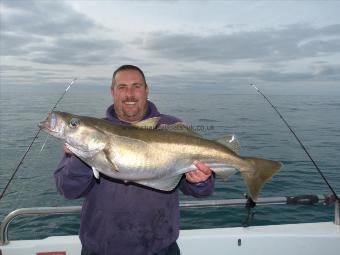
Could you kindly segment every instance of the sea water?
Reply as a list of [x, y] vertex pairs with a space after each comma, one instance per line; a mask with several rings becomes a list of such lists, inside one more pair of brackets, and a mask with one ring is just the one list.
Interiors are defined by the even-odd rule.
[[[239, 93], [235, 92], [191, 89], [151, 88], [150, 98], [157, 106], [161, 112], [179, 117], [197, 132], [209, 139], [217, 138], [226, 134], [236, 134], [241, 144], [241, 155], [255, 156], [282, 161], [284, 165], [281, 171], [268, 181], [261, 192], [259, 197], [269, 197], [311, 194], [327, 194], [329, 190], [298, 143], [281, 120], [263, 98], [250, 88]], [[294, 95], [275, 93], [268, 95], [293, 128], [336, 191], [340, 193], [340, 116], [340, 94], [309, 95], [307, 91], [305, 94]], [[1, 133], [0, 156], [0, 191], [4, 188], [7, 182], [38, 129], [36, 124], [43, 119], [65, 89], [63, 86], [41, 85], [18, 87], [1, 85], [0, 128]], [[11, 184], [5, 196], [0, 202], [0, 219], [13, 210], [24, 207], [81, 205], [82, 199], [68, 201], [56, 192], [53, 173], [63, 153], [63, 142], [49, 136], [45, 148], [39, 152], [48, 134], [41, 132]], [[257, 206], [252, 225], [262, 225], [307, 222], [332, 221], [334, 213], [333, 206], [317, 205], [277, 205]], [[30, 239], [43, 238], [50, 235], [59, 235], [78, 234], [79, 215], [64, 216], [47, 216], [19, 217], [12, 222], [9, 229], [10, 239]], [[77, 85], [69, 91], [57, 109], [73, 113], [98, 117], [103, 117], [107, 106], [112, 103], [108, 87], [101, 86]], [[246, 217], [247, 213], [243, 206], [237, 207], [181, 209], [181, 229], [226, 227], [240, 226]], [[246, 190], [240, 174], [236, 174], [225, 182], [217, 179], [215, 193], [208, 199], [222, 199], [243, 198]], [[181, 200], [194, 200], [194, 198], [181, 195]]]

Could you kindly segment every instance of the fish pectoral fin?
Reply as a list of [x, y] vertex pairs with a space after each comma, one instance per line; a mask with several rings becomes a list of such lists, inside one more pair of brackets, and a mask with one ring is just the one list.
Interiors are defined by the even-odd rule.
[[240, 152], [240, 144], [238, 140], [235, 135], [226, 135], [217, 139], [215, 139], [215, 141], [225, 146], [234, 152], [234, 153], [239, 154]]
[[248, 189], [249, 195], [254, 201], [256, 201], [258, 194], [265, 182], [273, 176], [281, 167], [282, 163], [278, 161], [268, 160], [259, 158], [249, 157], [242, 157], [248, 164], [248, 166], [240, 169], [241, 174]]
[[95, 178], [99, 180], [100, 175], [99, 172], [96, 168], [92, 167], [93, 174]]
[[148, 118], [148, 119], [137, 122], [132, 124], [132, 126], [144, 129], [155, 129], [155, 128], [157, 125], [160, 118], [161, 117], [151, 117], [153, 118]]
[[118, 172], [119, 172], [119, 168], [118, 167], [115, 163], [116, 162], [112, 161], [110, 156], [111, 156], [108, 150], [104, 150], [103, 153], [104, 151], [105, 157], [106, 159], [111, 166], [112, 169]]
[[174, 176], [158, 179], [152, 179], [136, 181], [135, 182], [139, 184], [159, 190], [164, 191], [171, 191], [175, 189], [182, 177], [182, 174]]

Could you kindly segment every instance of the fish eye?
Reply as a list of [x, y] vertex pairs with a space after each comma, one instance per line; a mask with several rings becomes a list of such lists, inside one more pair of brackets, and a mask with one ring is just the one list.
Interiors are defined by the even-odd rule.
[[73, 128], [77, 128], [75, 127], [79, 126], [80, 122], [80, 120], [76, 118], [73, 118], [70, 120], [69, 127]]

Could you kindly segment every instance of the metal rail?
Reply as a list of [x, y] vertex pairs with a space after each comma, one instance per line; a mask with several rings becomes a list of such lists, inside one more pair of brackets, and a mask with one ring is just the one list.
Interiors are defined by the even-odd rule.
[[[310, 205], [318, 203], [331, 204], [335, 202], [335, 199], [333, 195], [302, 195], [298, 196], [278, 197], [270, 197], [258, 198], [255, 205], [269, 205], [290, 204], [301, 204]], [[207, 200], [185, 201], [180, 201], [180, 208], [191, 208], [214, 207], [237, 206], [243, 206], [247, 203], [247, 199], [224, 199], [220, 200]]]
[[[0, 246], [5, 245], [9, 243], [8, 236], [8, 229], [9, 225], [16, 217], [24, 215], [26, 216], [43, 215], [53, 215], [76, 214], [81, 212], [81, 206], [69, 206], [65, 207], [43, 207], [23, 208], [15, 210], [6, 215], [0, 225]], [[339, 202], [335, 199], [334, 195], [304, 195], [300, 196], [276, 197], [258, 198], [256, 205], [267, 205], [290, 204], [299, 204], [310, 205], [320, 203], [326, 204], [328, 205], [336, 202], [335, 211], [335, 224], [340, 225], [340, 217]], [[204, 208], [232, 206], [244, 206], [248, 200], [244, 199], [223, 199], [221, 200], [207, 200], [185, 201], [180, 201], [180, 208]]]
[[0, 228], [0, 246], [5, 245], [9, 243], [8, 236], [8, 229], [9, 225], [16, 217], [24, 215], [26, 216], [43, 215], [56, 215], [73, 214], [80, 213], [81, 209], [81, 206], [69, 206], [65, 207], [41, 207], [23, 208], [17, 209], [11, 212], [6, 216], [5, 217], [1, 223]]

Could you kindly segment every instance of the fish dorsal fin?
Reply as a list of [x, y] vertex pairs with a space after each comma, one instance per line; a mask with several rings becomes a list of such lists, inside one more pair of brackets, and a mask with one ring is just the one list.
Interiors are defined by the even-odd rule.
[[149, 118], [132, 124], [132, 126], [144, 129], [155, 129], [156, 125], [157, 125], [160, 118], [161, 117], [151, 117], [153, 118]]
[[200, 135], [192, 131], [192, 129], [187, 126], [182, 122], [176, 122], [178, 123], [170, 124], [161, 124], [158, 129], [164, 130], [172, 132], [184, 133], [195, 136], [200, 137]]
[[235, 135], [226, 135], [217, 139], [215, 139], [215, 141], [227, 147], [237, 154], [241, 153], [240, 152], [240, 144], [238, 140]]

